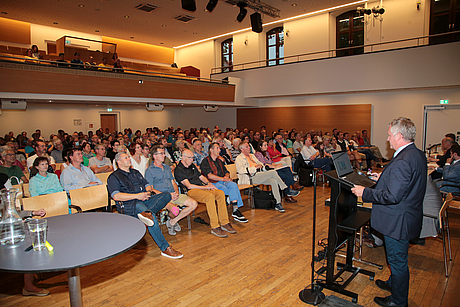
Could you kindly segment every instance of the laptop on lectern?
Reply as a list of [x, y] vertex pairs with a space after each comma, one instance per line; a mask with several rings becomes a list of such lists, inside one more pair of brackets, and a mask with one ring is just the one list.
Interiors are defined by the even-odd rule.
[[374, 180], [370, 179], [364, 175], [360, 175], [354, 172], [349, 159], [347, 152], [342, 151], [340, 152], [332, 152], [332, 158], [338, 177], [344, 181], [352, 185], [359, 185], [370, 188], [374, 187], [376, 183]]

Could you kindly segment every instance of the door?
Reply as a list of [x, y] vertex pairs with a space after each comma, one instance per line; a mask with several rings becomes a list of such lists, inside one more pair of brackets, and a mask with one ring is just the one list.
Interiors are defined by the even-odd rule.
[[117, 118], [117, 114], [100, 114], [101, 123], [101, 127], [104, 132], [105, 132], [105, 129], [108, 128], [110, 133], [117, 131], [118, 131], [117, 122], [118, 122]]
[[460, 40], [460, 34], [450, 34], [448, 33], [460, 30], [459, 21], [460, 23], [460, 0], [431, 0], [430, 17], [430, 35], [446, 33], [446, 35], [430, 38], [430, 44], [434, 44], [451, 42]]

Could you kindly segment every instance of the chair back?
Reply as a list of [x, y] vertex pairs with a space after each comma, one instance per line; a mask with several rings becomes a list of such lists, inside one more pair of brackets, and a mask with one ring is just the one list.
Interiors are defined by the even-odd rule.
[[233, 180], [237, 180], [238, 178], [237, 170], [236, 169], [236, 165], [234, 164], [228, 164], [230, 165], [225, 165], [226, 169], [228, 170], [230, 174], [230, 178]]
[[69, 214], [68, 198], [65, 191], [51, 194], [37, 196], [28, 198], [24, 198], [23, 201], [24, 210], [37, 210], [43, 208], [45, 209], [46, 213], [45, 217], [50, 217], [60, 215], [64, 215]]
[[82, 211], [86, 211], [108, 206], [108, 193], [107, 186], [104, 184], [100, 185], [71, 190], [69, 192], [71, 200], [72, 205], [80, 207]]
[[101, 180], [103, 184], [107, 185], [107, 180], [109, 176], [112, 172], [108, 172], [104, 173], [99, 173], [94, 175]]
[[443, 223], [442, 225], [446, 212], [446, 211], [449, 207], [449, 206], [453, 199], [453, 195], [450, 193], [449, 193], [444, 201], [444, 202], [439, 212], [438, 220], [440, 224], [440, 229], [444, 228], [443, 227]]

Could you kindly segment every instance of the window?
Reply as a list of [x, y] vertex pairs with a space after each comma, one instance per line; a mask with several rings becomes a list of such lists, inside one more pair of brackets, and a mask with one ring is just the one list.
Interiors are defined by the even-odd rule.
[[223, 68], [222, 67], [222, 72], [228, 72], [233, 71], [233, 42], [232, 38], [230, 38], [221, 43], [222, 57], [222, 61], [221, 65]]
[[[361, 16], [354, 10], [345, 13], [337, 17], [336, 22], [337, 31], [336, 33], [337, 41], [336, 45], [338, 49], [343, 48], [360, 46], [364, 46], [364, 16]], [[362, 48], [344, 49], [336, 52], [336, 56], [343, 56], [356, 54], [360, 54], [364, 53], [364, 47], [360, 47]]]
[[267, 33], [267, 65], [269, 66], [283, 64], [284, 62], [284, 32], [283, 27], [279, 27], [271, 30]]
[[[460, 23], [460, 0], [431, 0], [430, 19], [430, 35], [437, 34], [446, 33], [460, 30], [459, 21]], [[460, 41], [460, 34], [449, 34], [432, 38], [430, 40], [430, 44], [447, 43], [445, 42]]]

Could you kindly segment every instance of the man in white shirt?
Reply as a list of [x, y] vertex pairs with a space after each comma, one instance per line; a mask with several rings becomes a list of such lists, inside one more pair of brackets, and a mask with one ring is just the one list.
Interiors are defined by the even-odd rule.
[[40, 140], [35, 142], [35, 155], [31, 156], [27, 159], [27, 166], [29, 170], [31, 169], [36, 158], [40, 156], [46, 156], [49, 160], [49, 164], [53, 169], [54, 171], [56, 168], [55, 161], [53, 157], [49, 156], [46, 151], [46, 143]]
[[312, 145], [312, 141], [311, 138], [306, 138], [305, 141], [304, 146], [301, 151], [301, 154], [306, 163], [310, 163], [316, 168], [320, 168], [324, 169], [325, 172], [331, 171], [331, 164], [332, 162], [330, 158], [321, 158], [320, 155], [319, 151], [315, 149]]
[[300, 133], [296, 133], [295, 136], [295, 141], [293, 145], [293, 149], [295, 154], [297, 155], [300, 154], [301, 151], [303, 147], [302, 136], [302, 134]]

